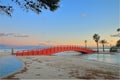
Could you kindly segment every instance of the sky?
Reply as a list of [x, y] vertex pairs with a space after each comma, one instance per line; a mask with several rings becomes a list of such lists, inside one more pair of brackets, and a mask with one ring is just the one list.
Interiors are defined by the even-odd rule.
[[118, 37], [112, 37], [109, 35], [117, 34], [117, 33], [116, 29], [120, 27], [119, 21], [120, 17], [120, 9], [119, 11], [120, 6], [119, 5], [120, 1], [118, 0], [61, 0], [59, 3], [60, 6], [56, 11], [52, 12], [48, 10], [42, 10], [42, 13], [38, 14], [35, 13], [31, 11], [27, 12], [22, 10], [22, 9], [10, 2], [6, 4], [13, 4], [15, 7], [13, 14], [12, 12], [12, 17], [10, 17], [6, 15], [0, 15], [0, 44], [12, 45], [16, 45], [20, 46], [25, 45], [79, 45], [84, 46], [84, 41], [87, 40], [88, 47], [89, 46], [96, 46], [96, 44], [94, 40], [93, 39], [93, 35], [96, 33], [100, 35], [100, 39], [102, 40], [103, 39], [107, 40], [109, 44], [105, 44], [108, 46], [111, 45], [115, 45], [116, 41], [120, 38]]

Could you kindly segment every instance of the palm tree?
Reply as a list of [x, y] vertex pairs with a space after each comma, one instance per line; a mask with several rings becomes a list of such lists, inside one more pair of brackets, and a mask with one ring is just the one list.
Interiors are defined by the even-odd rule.
[[99, 52], [99, 48], [98, 44], [100, 37], [98, 34], [94, 34], [93, 37], [93, 38], [95, 41], [97, 45], [97, 52]]
[[103, 52], [105, 52], [104, 47], [104, 45], [108, 42], [105, 40], [101, 40], [100, 42], [103, 46]]

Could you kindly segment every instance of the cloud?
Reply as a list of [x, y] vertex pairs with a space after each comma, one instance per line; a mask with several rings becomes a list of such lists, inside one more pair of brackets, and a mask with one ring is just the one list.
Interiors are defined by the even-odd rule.
[[48, 44], [52, 42], [48, 40], [48, 41], [45, 42], [48, 43]]
[[14, 37], [29, 37], [29, 35], [21, 34], [15, 34]]
[[49, 46], [52, 45], [52, 42], [48, 40], [47, 41], [39, 43], [39, 45]]
[[110, 36], [113, 37], [120, 37], [120, 33], [113, 35]]
[[84, 13], [80, 15], [83, 17], [86, 17], [87, 15], [88, 14]]
[[7, 33], [8, 36], [12, 36], [16, 33]]
[[16, 37], [29, 37], [29, 35], [24, 34], [12, 33], [0, 33], [1, 38], [2, 36], [5, 37], [11, 36]]

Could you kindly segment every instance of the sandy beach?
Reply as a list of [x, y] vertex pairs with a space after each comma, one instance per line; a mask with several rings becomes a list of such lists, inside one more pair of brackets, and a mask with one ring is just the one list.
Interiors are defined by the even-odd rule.
[[120, 66], [110, 64], [102, 63], [95, 61], [91, 61], [79, 58], [77, 57], [79, 56], [29, 56], [25, 57], [26, 56], [22, 57], [17, 57], [25, 63], [25, 67], [22, 71], [18, 72], [17, 73], [7, 77], [4, 79], [120, 79]]

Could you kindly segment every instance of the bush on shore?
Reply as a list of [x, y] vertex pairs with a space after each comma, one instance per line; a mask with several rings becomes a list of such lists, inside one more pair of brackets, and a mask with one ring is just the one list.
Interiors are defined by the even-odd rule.
[[119, 52], [120, 51], [120, 47], [118, 47], [114, 46], [110, 48], [110, 52]]

